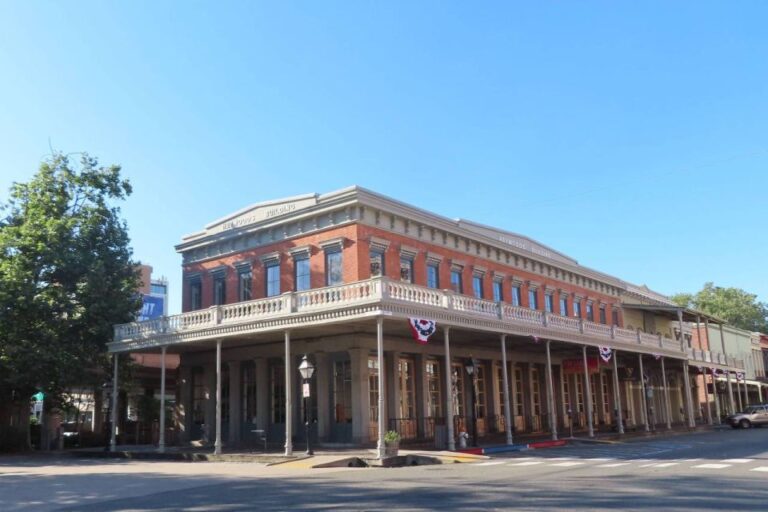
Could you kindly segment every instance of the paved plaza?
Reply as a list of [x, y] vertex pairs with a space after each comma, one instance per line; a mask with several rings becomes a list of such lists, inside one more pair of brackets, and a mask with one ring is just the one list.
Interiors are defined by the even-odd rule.
[[358, 468], [309, 469], [300, 465], [267, 466], [255, 463], [108, 461], [9, 457], [0, 459], [0, 510], [122, 511], [347, 510], [420, 510], [443, 509], [484, 510], [764, 510], [768, 495], [768, 429], [737, 430], [722, 429], [709, 432], [634, 440], [612, 444], [578, 444], [553, 449], [504, 454], [473, 462], [392, 469]]

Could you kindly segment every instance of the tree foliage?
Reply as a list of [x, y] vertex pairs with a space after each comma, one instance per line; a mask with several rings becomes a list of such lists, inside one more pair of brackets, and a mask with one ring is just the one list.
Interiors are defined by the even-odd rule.
[[674, 302], [682, 306], [693, 308], [725, 320], [730, 324], [739, 328], [751, 331], [768, 332], [768, 305], [759, 301], [757, 296], [738, 288], [726, 288], [715, 286], [711, 281], [704, 285], [703, 289], [694, 294], [686, 293], [677, 294], [671, 297]]
[[0, 221], [0, 408], [11, 401], [23, 403], [39, 388], [52, 397], [60, 397], [67, 387], [95, 383], [106, 363], [105, 345], [112, 337], [112, 324], [131, 321], [139, 307], [138, 276], [129, 243], [127, 227], [116, 204], [131, 194], [130, 182], [121, 178], [119, 166], [102, 167], [94, 158], [84, 155], [78, 165], [73, 165], [65, 155], [57, 154], [42, 164], [29, 183], [15, 183], [2, 207], [3, 217]]

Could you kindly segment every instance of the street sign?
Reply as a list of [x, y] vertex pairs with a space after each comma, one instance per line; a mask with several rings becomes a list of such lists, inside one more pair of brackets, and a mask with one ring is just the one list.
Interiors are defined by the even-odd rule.
[[308, 383], [303, 383], [303, 397], [310, 397], [310, 384]]

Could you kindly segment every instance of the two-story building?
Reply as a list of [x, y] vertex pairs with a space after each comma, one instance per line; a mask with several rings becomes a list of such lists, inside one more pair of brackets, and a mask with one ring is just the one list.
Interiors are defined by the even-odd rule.
[[[669, 428], [674, 423], [713, 422], [707, 368], [727, 374], [744, 371], [737, 361], [708, 346], [693, 347], [689, 323], [703, 320], [718, 325], [720, 320], [673, 305], [666, 297], [579, 264], [575, 259], [526, 237], [469, 221], [449, 219], [356, 186], [322, 195], [313, 194], [256, 204], [205, 226], [203, 230], [184, 237], [176, 248], [183, 258], [183, 314], [117, 326], [110, 352], [170, 352], [180, 354], [176, 421], [185, 441], [213, 442], [215, 447], [254, 444], [263, 434], [272, 442], [284, 443], [287, 454], [305, 436], [304, 417], [309, 417], [311, 436], [325, 443], [383, 446], [384, 430], [397, 430], [405, 440], [442, 441], [451, 449], [461, 431], [477, 437], [496, 435], [511, 443], [515, 432], [550, 432], [553, 437], [572, 426], [592, 434], [596, 429]], [[317, 371], [303, 387], [297, 367], [305, 354]], [[298, 407], [309, 392], [308, 414]], [[705, 392], [699, 400], [697, 378]]]

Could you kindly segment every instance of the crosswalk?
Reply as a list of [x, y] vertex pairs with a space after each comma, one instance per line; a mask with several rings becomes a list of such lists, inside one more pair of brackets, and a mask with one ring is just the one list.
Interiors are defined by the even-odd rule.
[[731, 468], [760, 473], [768, 473], [768, 466], [765, 459], [758, 459], [736, 458], [717, 460], [704, 460], [700, 458], [667, 460], [661, 459], [621, 459], [606, 457], [592, 457], [588, 458], [572, 457], [517, 457], [510, 459], [485, 461], [471, 464], [473, 466], [479, 467], [502, 466], [516, 468], [536, 467], [541, 468], [547, 467], [559, 469], [594, 467], [601, 468], [638, 468], [651, 470], [664, 469], [688, 469], [705, 471], [720, 470], [727, 470]]

